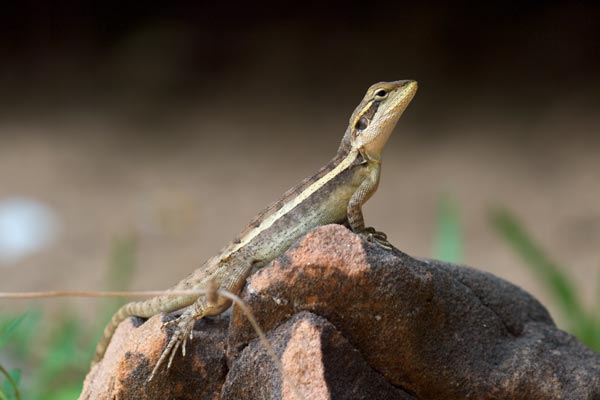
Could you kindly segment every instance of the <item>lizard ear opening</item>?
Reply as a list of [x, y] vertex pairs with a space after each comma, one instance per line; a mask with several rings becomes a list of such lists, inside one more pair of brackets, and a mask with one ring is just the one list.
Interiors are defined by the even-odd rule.
[[361, 131], [367, 128], [369, 123], [369, 120], [365, 117], [361, 117], [357, 122], [355, 126], [356, 129], [360, 131]]

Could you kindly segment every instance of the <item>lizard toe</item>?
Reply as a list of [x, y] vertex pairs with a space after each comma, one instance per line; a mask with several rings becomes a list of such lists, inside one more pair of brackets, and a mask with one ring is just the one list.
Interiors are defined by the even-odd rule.
[[369, 227], [359, 234], [359, 235], [369, 242], [374, 243], [387, 250], [392, 250], [393, 246], [389, 242], [385, 233], [378, 231], [374, 227]]
[[196, 319], [193, 312], [186, 311], [179, 317], [163, 324], [163, 328], [169, 326], [176, 324], [176, 327], [166, 346], [163, 350], [149, 377], [148, 381], [151, 381], [164, 363], [167, 362], [167, 370], [171, 367], [176, 351], [181, 347], [183, 356], [185, 356], [188, 337], [191, 339], [193, 337], [192, 330]]

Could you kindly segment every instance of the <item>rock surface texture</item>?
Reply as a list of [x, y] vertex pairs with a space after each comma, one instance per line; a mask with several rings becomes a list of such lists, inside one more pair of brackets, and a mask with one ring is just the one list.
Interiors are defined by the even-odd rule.
[[146, 381], [170, 333], [159, 328], [164, 315], [156, 316], [141, 325], [142, 319], [129, 319], [120, 326], [103, 361], [93, 368], [86, 379], [80, 399], [296, 399], [292, 387], [308, 399], [600, 399], [600, 355], [556, 327], [544, 307], [526, 292], [494, 276], [470, 268], [435, 261], [414, 259], [397, 250], [390, 252], [365, 242], [342, 226], [330, 225], [318, 229], [307, 235], [285, 254], [252, 276], [241, 296], [264, 330], [281, 362], [285, 379], [276, 367], [243, 314], [235, 307], [228, 327], [224, 318], [198, 322], [187, 357], [176, 356], [170, 371], [162, 370], [150, 383]]

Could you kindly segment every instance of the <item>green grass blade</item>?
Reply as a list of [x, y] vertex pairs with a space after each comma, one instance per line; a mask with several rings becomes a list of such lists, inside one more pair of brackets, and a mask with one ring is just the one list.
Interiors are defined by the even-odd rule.
[[14, 393], [14, 397], [10, 396], [16, 400], [20, 400], [20, 393], [18, 387], [18, 383], [17, 383], [20, 378], [20, 374], [18, 371], [14, 371], [16, 377], [14, 377], [4, 368], [0, 364], [0, 373], [5, 376], [6, 381], [3, 390], [0, 390], [1, 394], [5, 395], [7, 400], [11, 398], [5, 393], [10, 390]]
[[566, 269], [561, 267], [549, 259], [540, 247], [536, 245], [515, 217], [506, 210], [496, 209], [491, 212], [491, 221], [494, 228], [507, 242], [524, 261], [527, 266], [536, 274], [546, 289], [556, 301], [564, 316], [569, 322], [574, 334], [578, 336], [584, 342], [589, 343], [594, 341], [594, 325], [581, 304], [576, 286], [571, 281], [570, 277], [565, 273]]
[[[136, 256], [137, 242], [135, 234], [131, 234], [114, 240], [112, 246], [106, 285], [110, 290], [127, 291], [130, 287], [136, 263]], [[105, 302], [105, 306], [102, 315], [105, 315], [105, 318], [99, 318], [102, 325], [111, 317], [115, 310], [124, 303], [123, 299], [116, 298]]]
[[2, 328], [0, 332], [0, 349], [5, 345], [21, 323], [28, 314], [24, 313], [17, 317], [7, 322], [6, 327]]
[[440, 260], [455, 263], [459, 263], [463, 261], [463, 239], [461, 231], [459, 208], [449, 195], [443, 195], [439, 198], [437, 206], [436, 227], [433, 250], [433, 257]]
[[598, 268], [597, 273], [597, 277], [595, 290], [596, 296], [596, 305], [593, 316], [594, 324], [595, 329], [593, 334], [594, 340], [592, 347], [600, 352], [600, 268]]

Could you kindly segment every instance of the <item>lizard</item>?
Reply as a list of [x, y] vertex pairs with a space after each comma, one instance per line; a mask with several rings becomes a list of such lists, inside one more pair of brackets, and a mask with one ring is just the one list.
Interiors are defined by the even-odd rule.
[[[295, 240], [319, 226], [333, 223], [344, 224], [358, 235], [387, 249], [391, 248], [385, 234], [365, 225], [362, 207], [377, 189], [380, 178], [382, 151], [399, 119], [417, 91], [417, 82], [410, 80], [377, 83], [369, 87], [364, 97], [352, 114], [335, 157], [315, 174], [291, 189], [255, 217], [237, 238], [184, 279], [168, 290], [176, 291], [218, 288], [239, 295], [251, 273], [264, 266], [287, 250]], [[180, 346], [184, 356], [187, 338], [192, 338], [192, 331], [195, 321], [207, 316], [217, 316], [230, 307], [231, 301], [221, 296], [184, 295], [157, 296], [144, 301], [136, 301], [124, 305], [114, 314], [97, 346], [92, 366], [101, 360], [117, 327], [122, 321], [131, 316], [147, 318], [160, 313], [181, 312], [180, 317], [164, 323], [162, 327], [174, 325], [174, 330], [152, 371], [149, 380], [157, 373], [161, 365], [168, 361], [167, 370], [171, 365], [173, 358]]]

